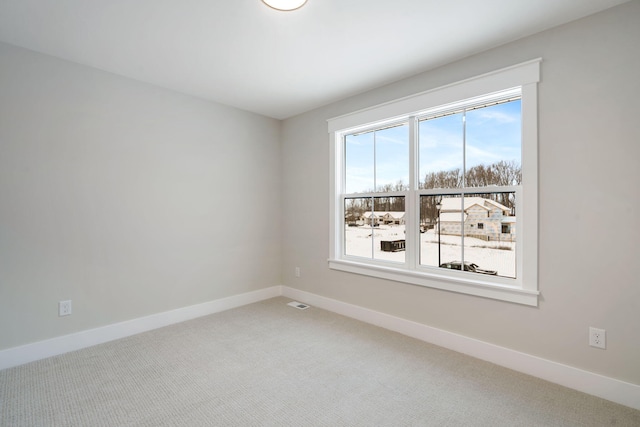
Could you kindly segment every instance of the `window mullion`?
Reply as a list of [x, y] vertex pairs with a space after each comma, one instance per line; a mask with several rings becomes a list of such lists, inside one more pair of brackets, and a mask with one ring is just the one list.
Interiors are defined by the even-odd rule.
[[[370, 200], [370, 204], [371, 214], [369, 227], [371, 232], [371, 254], [370, 258], [373, 260], [375, 257], [375, 236], [374, 238], [375, 232], [374, 224], [375, 218], [375, 197], [371, 196]], [[374, 178], [374, 188], [375, 186], [375, 176]], [[375, 162], [374, 164], [374, 171], [375, 169]], [[374, 158], [375, 160], [375, 155]]]
[[418, 127], [416, 117], [410, 117], [408, 122], [409, 126], [409, 188], [405, 198], [405, 225], [406, 257], [405, 261], [410, 269], [415, 269], [419, 262], [419, 204], [417, 199], [418, 177]]
[[[375, 193], [377, 190], [377, 131], [373, 131], [373, 187], [372, 191]], [[371, 221], [371, 259], [375, 259], [375, 229], [373, 225], [374, 218], [376, 210], [375, 207], [375, 197], [372, 196], [371, 201], [371, 210], [372, 214]]]
[[466, 176], [467, 174], [466, 163], [466, 110], [465, 109], [462, 114], [462, 144], [463, 148], [462, 157], [463, 155], [462, 164], [463, 169], [462, 172], [462, 181], [461, 204], [461, 250], [461, 269], [464, 270], [465, 256], [465, 209], [464, 211], [465, 202]]
[[374, 131], [373, 134], [373, 187], [372, 192], [377, 192], [377, 138], [377, 131]]

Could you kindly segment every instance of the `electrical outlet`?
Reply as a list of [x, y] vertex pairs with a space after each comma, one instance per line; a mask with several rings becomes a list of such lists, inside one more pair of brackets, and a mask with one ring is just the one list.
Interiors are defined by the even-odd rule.
[[72, 302], [71, 300], [68, 300], [64, 301], [60, 301], [59, 304], [59, 316], [67, 316], [72, 314]]
[[597, 348], [606, 349], [606, 331], [603, 329], [593, 328], [595, 327], [589, 327], [589, 345]]
[[299, 277], [301, 276], [300, 267], [295, 267], [295, 277]]

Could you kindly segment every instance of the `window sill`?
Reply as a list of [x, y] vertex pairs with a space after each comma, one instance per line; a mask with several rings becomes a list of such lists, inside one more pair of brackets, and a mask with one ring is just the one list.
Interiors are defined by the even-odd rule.
[[397, 267], [370, 264], [348, 260], [328, 259], [330, 269], [390, 280], [471, 295], [537, 307], [539, 292], [506, 285], [497, 284], [465, 277], [451, 277], [444, 274], [430, 273], [419, 271], [412, 271]]

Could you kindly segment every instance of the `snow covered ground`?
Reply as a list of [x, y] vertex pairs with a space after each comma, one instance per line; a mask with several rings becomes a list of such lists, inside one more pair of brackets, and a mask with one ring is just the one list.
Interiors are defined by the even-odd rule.
[[[374, 259], [378, 259], [399, 262], [405, 262], [405, 251], [391, 252], [382, 252], [380, 241], [405, 240], [405, 225], [381, 225], [372, 229], [366, 226], [354, 227], [345, 227], [346, 252], [348, 255], [361, 256], [370, 258], [373, 244], [373, 253]], [[515, 277], [516, 264], [515, 257], [515, 242], [488, 242], [475, 238], [465, 237], [464, 242], [464, 258], [466, 262], [476, 263], [480, 268], [497, 271], [499, 276]], [[432, 230], [420, 234], [420, 264], [428, 266], [438, 266], [438, 234]], [[441, 262], [460, 261], [462, 257], [462, 240], [460, 236], [440, 235], [441, 247], [440, 257]], [[511, 250], [498, 249], [498, 245], [503, 248], [507, 247]]]

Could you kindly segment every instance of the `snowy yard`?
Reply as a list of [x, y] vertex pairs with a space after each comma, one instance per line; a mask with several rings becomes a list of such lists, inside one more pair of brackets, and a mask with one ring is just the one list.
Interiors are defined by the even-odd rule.
[[[368, 226], [350, 227], [345, 228], [346, 255], [360, 256], [370, 258], [373, 244], [373, 258], [378, 259], [399, 262], [405, 262], [406, 251], [390, 252], [382, 252], [380, 241], [405, 240], [405, 225], [381, 225], [372, 229]], [[499, 276], [515, 277], [516, 264], [515, 259], [515, 242], [500, 242], [494, 241], [488, 242], [475, 238], [465, 237], [464, 242], [464, 262], [473, 262], [483, 269], [497, 271]], [[420, 264], [427, 266], [438, 266], [438, 234], [432, 230], [420, 234]], [[462, 240], [460, 236], [440, 235], [441, 247], [440, 257], [441, 263], [462, 260]], [[498, 249], [498, 247], [511, 249]]]

